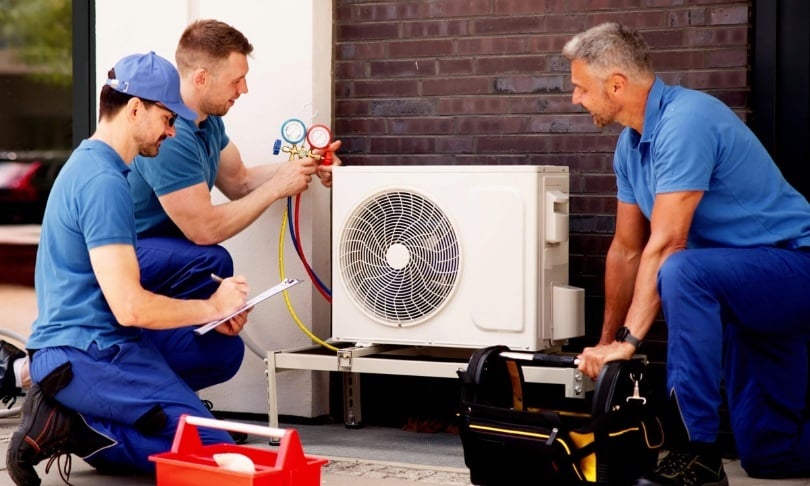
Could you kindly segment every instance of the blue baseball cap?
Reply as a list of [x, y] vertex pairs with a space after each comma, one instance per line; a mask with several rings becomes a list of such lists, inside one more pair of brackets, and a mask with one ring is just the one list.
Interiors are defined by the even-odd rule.
[[113, 67], [115, 79], [107, 79], [106, 84], [117, 91], [149, 101], [161, 103], [181, 117], [192, 121], [197, 118], [197, 114], [183, 103], [180, 92], [180, 79], [177, 70], [169, 61], [153, 52], [146, 54], [135, 54], [123, 58]]

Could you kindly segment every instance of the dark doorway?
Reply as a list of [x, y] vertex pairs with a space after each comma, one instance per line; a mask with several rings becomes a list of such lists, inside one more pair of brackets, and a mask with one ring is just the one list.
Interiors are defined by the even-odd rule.
[[773, 157], [787, 179], [806, 197], [810, 197], [810, 177], [803, 175], [810, 160], [810, 3], [805, 0], [753, 0], [753, 27], [751, 120], [750, 125]]

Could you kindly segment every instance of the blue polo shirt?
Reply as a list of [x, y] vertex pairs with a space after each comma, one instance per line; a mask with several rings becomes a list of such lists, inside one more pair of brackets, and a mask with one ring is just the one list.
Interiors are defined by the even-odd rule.
[[38, 312], [27, 347], [33, 349], [55, 346], [70, 346], [85, 350], [94, 342], [101, 348], [132, 339], [140, 334], [140, 329], [120, 326], [116, 321], [101, 291], [90, 262], [89, 249], [114, 244], [135, 245], [136, 239], [132, 202], [126, 178], [127, 166], [118, 154], [106, 143], [96, 140], [84, 140], [72, 154], [60, 172], [51, 189], [43, 219], [41, 235], [36, 259], [35, 284]]
[[158, 156], [153, 158], [137, 156], [131, 165], [131, 171], [128, 177], [135, 209], [137, 235], [145, 236], [166, 235], [179, 235], [180, 231], [165, 212], [157, 197], [204, 182], [210, 190], [213, 186], [217, 175], [221, 152], [229, 143], [222, 118], [217, 116], [209, 116], [197, 127], [195, 122], [178, 117], [176, 121], [176, 135], [163, 141]]
[[791, 248], [810, 246], [810, 206], [805, 198], [786, 181], [768, 153], [756, 137], [734, 112], [718, 99], [701, 92], [665, 84], [657, 77], [648, 96], [642, 135], [627, 126], [620, 135], [614, 158], [614, 168], [617, 178], [619, 201], [638, 205], [647, 218], [651, 217], [655, 195], [664, 193], [695, 190], [704, 192], [690, 228], [688, 244], [690, 248], [777, 246]]

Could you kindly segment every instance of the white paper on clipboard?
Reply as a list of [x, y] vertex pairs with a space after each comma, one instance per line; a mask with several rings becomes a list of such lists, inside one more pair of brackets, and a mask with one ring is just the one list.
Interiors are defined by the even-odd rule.
[[245, 305], [227, 316], [215, 321], [210, 322], [194, 330], [195, 334], [202, 335], [217, 327], [220, 324], [227, 321], [238, 314], [247, 310], [269, 298], [297, 284], [302, 282], [302, 280], [294, 279], [286, 279], [278, 284], [268, 289], [247, 301]]

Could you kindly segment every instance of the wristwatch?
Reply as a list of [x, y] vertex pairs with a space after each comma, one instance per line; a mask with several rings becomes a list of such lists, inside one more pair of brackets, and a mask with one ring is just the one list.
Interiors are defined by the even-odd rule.
[[631, 334], [629, 329], [625, 325], [617, 330], [615, 337], [615, 340], [619, 342], [626, 342], [631, 344], [637, 349], [642, 341]]

